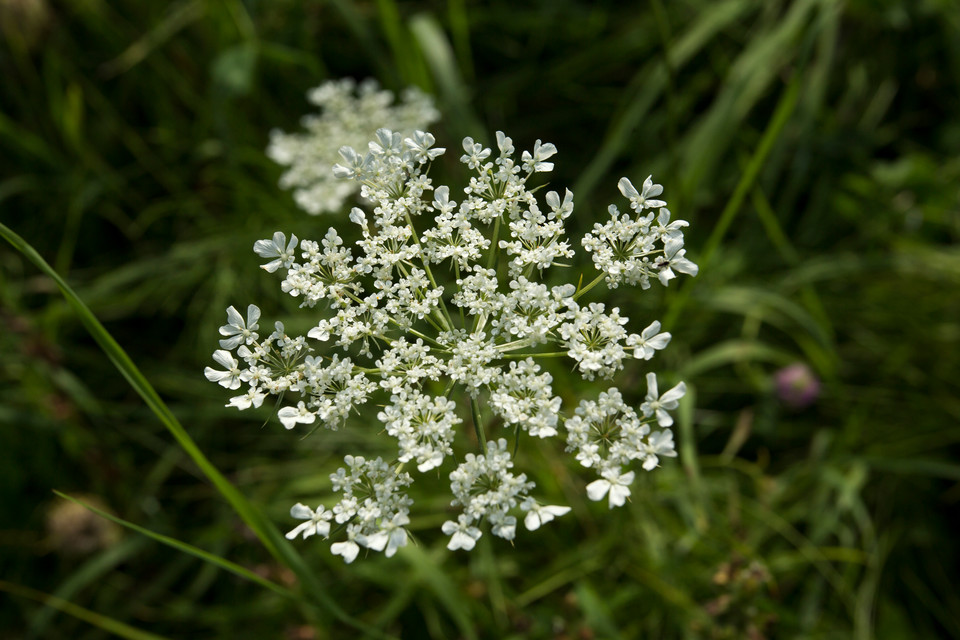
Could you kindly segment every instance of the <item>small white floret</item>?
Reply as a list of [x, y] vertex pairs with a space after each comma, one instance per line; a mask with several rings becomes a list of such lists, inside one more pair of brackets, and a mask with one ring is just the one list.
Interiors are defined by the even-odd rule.
[[543, 506], [528, 498], [521, 505], [521, 509], [528, 511], [524, 519], [524, 524], [528, 530], [533, 531], [557, 517], [563, 516], [572, 509], [566, 506], [549, 505]]
[[588, 497], [594, 501], [602, 500], [604, 496], [608, 495], [609, 508], [623, 506], [626, 500], [631, 494], [629, 486], [634, 480], [635, 473], [631, 471], [621, 475], [614, 469], [603, 472], [604, 477], [589, 484], [586, 488]]
[[308, 409], [303, 401], [300, 401], [296, 407], [287, 407], [281, 408], [278, 412], [278, 417], [286, 429], [292, 429], [297, 423], [309, 424], [313, 423], [316, 418], [315, 414]]

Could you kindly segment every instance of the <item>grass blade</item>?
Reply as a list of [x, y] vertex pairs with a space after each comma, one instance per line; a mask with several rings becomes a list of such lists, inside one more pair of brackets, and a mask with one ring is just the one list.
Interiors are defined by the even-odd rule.
[[[52, 597], [59, 598], [65, 601], [71, 600], [79, 592], [102, 577], [116, 567], [141, 551], [149, 543], [146, 539], [137, 537], [124, 540], [92, 558], [76, 572], [58, 586]], [[50, 637], [45, 631], [56, 615], [57, 608], [45, 607], [31, 617], [25, 639], [30, 640], [37, 638]]]
[[54, 281], [87, 330], [111, 361], [200, 469], [227, 500], [236, 513], [255, 534], [271, 555], [294, 572], [311, 600], [345, 623], [378, 637], [384, 637], [383, 633], [350, 616], [333, 601], [296, 551], [246, 498], [207, 458], [130, 358], [73, 290], [31, 245], [1, 222], [0, 235], [29, 260], [42, 272]]
[[56, 495], [79, 505], [101, 517], [151, 538], [161, 543], [198, 558], [245, 579], [249, 580], [265, 588], [285, 597], [297, 599], [297, 595], [291, 591], [275, 583], [265, 579], [246, 568], [199, 548], [176, 539], [152, 531], [101, 510], [81, 500], [55, 490]]
[[166, 640], [163, 636], [140, 630], [127, 624], [59, 598], [24, 586], [0, 580], [0, 591], [4, 591], [15, 596], [31, 599], [61, 611], [110, 633], [131, 640]]
[[[708, 265], [719, 245], [740, 209], [745, 198], [750, 193], [764, 163], [783, 129], [790, 118], [797, 104], [800, 94], [801, 76], [797, 75], [784, 91], [766, 130], [718, 221], [697, 261], [702, 269]], [[664, 326], [673, 326], [685, 307], [690, 295], [691, 283], [680, 287], [670, 306], [663, 322]]]
[[438, 22], [432, 15], [420, 14], [410, 19], [410, 29], [435, 79], [443, 105], [445, 116], [445, 122], [455, 137], [475, 136], [485, 130], [471, 106], [471, 96], [463, 80], [451, 45], [447, 36]]

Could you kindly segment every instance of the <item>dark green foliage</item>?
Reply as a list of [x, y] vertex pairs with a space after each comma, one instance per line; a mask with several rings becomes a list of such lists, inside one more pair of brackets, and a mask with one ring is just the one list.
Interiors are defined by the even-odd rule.
[[[616, 198], [618, 177], [656, 175], [676, 216], [692, 222], [685, 244], [701, 275], [662, 293], [617, 289], [608, 298], [637, 324], [660, 317], [675, 339], [656, 367], [692, 389], [677, 427], [680, 458], [639, 479], [629, 507], [613, 511], [585, 499], [582, 471], [567, 464], [561, 450], [520, 446], [543, 493], [574, 508], [570, 515], [510, 545], [486, 535], [472, 554], [446, 552], [438, 518], [413, 521], [418, 543], [388, 560], [377, 555], [346, 566], [314, 539], [296, 544], [322, 587], [343, 611], [388, 634], [413, 638], [920, 638], [960, 636], [957, 530], [960, 471], [960, 13], [954, 1], [729, 0], [637, 3], [557, 1], [515, 2], [279, 1], [86, 2], [0, 1], [0, 221], [27, 240], [71, 285], [140, 368], [216, 467], [282, 531], [290, 503], [320, 501], [342, 454], [377, 445], [362, 425], [297, 441], [269, 413], [227, 411], [222, 390], [202, 378], [227, 306], [258, 302], [266, 318], [305, 322], [250, 249], [278, 229], [318, 239], [335, 218], [310, 218], [276, 184], [281, 171], [263, 155], [271, 127], [293, 130], [308, 108], [304, 91], [330, 77], [374, 77], [393, 90], [414, 83], [435, 94], [445, 117], [435, 132], [452, 156], [464, 134], [489, 142], [500, 128], [526, 149], [538, 138], [558, 145], [552, 189], [572, 188], [578, 204], [568, 232], [577, 240]], [[0, 636], [106, 638], [107, 622], [43, 608], [20, 584], [139, 629], [170, 637], [354, 637], [359, 633], [322, 607], [282, 595], [129, 530], [95, 551], [72, 550], [47, 525], [51, 510], [66, 503], [51, 491], [97, 498], [120, 518], [214, 554], [300, 593], [293, 572], [278, 564], [117, 372], [48, 279], [8, 245], [0, 246], [0, 592]], [[772, 374], [795, 360], [807, 363], [823, 383], [821, 395], [809, 408], [791, 409], [778, 399]], [[629, 401], [643, 396], [642, 369], [633, 367], [620, 385]]]

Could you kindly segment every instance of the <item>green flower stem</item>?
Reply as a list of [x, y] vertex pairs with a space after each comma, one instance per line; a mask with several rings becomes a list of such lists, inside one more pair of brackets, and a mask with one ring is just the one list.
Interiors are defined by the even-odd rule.
[[535, 358], [556, 358], [568, 356], [568, 352], [563, 351], [561, 352], [535, 353], [505, 353], [501, 355], [502, 358], [517, 359], [524, 359], [528, 357]]
[[[499, 255], [498, 241], [500, 232], [502, 216], [498, 216], [495, 221], [493, 233], [486, 268], [491, 270], [496, 265]], [[475, 334], [485, 325], [486, 319], [486, 314], [482, 313], [475, 316], [471, 334]]]
[[478, 398], [472, 395], [471, 396], [471, 407], [473, 420], [476, 432], [481, 449], [485, 454], [486, 450], [486, 439], [482, 423], [481, 412]]
[[[458, 310], [461, 323], [461, 327], [466, 328], [466, 324], [467, 325], [464, 312], [463, 307], [458, 306]], [[461, 276], [458, 264], [455, 260], [453, 263], [455, 278], [455, 280], [460, 281]]]
[[347, 297], [354, 301], [355, 303], [360, 304], [364, 304], [364, 301], [357, 296], [357, 295], [350, 291], [346, 292]]
[[353, 372], [366, 374], [367, 375], [381, 375], [381, 369], [377, 368], [367, 368], [354, 365]]
[[576, 300], [588, 292], [598, 284], [605, 278], [605, 274], [599, 274], [594, 280], [590, 282], [587, 286], [580, 289], [573, 295], [573, 299]]
[[497, 345], [496, 349], [501, 352], [507, 352], [530, 346], [534, 344], [534, 340], [530, 338], [525, 338]]
[[491, 269], [495, 266], [499, 253], [498, 248], [499, 250], [498, 243], [502, 216], [497, 216], [496, 221], [495, 219], [493, 234], [490, 247], [490, 252], [488, 256], [486, 268]]
[[455, 380], [451, 379], [446, 386], [442, 397], [449, 399], [452, 391], [456, 383]]
[[[434, 277], [430, 268], [428, 260], [424, 257], [423, 248], [420, 242], [419, 238], [408, 211], [405, 211], [404, 216], [416, 244], [420, 250], [421, 262], [430, 282], [434, 289], [438, 289], [439, 287]], [[439, 299], [442, 318], [444, 326], [447, 331], [453, 331], [453, 326], [452, 317], [447, 308], [442, 296]]]
[[446, 323], [445, 319], [442, 314], [438, 313], [434, 309], [434, 313], [424, 316], [424, 320], [434, 328], [438, 333], [445, 331], [444, 326]]
[[411, 327], [405, 327], [392, 318], [390, 320], [395, 326], [408, 332], [439, 348], [444, 349], [445, 346], [433, 338], [416, 330]]

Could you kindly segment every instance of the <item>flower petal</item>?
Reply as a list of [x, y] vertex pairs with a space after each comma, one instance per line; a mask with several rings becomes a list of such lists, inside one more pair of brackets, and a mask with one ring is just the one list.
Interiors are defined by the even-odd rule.
[[587, 485], [586, 489], [589, 499], [593, 501], [601, 501], [603, 498], [611, 488], [611, 483], [607, 480], [603, 479], [599, 479]]

